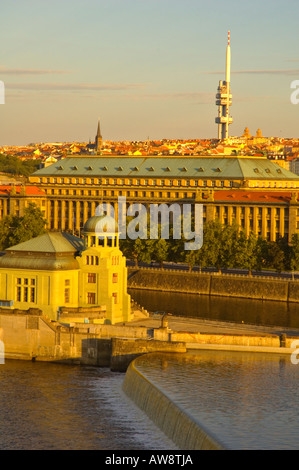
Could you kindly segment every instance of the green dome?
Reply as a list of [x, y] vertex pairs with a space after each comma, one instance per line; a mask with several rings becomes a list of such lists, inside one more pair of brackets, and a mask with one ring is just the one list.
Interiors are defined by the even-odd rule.
[[118, 226], [114, 218], [110, 216], [106, 216], [94, 216], [88, 219], [85, 224], [83, 230], [85, 235], [91, 234], [102, 235], [108, 234], [106, 235], [112, 234], [112, 235], [118, 232]]

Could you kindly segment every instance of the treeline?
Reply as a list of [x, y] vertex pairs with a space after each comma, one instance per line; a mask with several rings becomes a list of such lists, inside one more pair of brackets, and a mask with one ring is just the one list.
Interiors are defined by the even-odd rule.
[[126, 257], [135, 261], [136, 265], [140, 262], [149, 263], [154, 261], [160, 263], [162, 268], [164, 262], [174, 262], [188, 264], [190, 271], [195, 265], [201, 268], [214, 267], [220, 270], [230, 268], [248, 269], [249, 273], [253, 270], [273, 270], [277, 272], [299, 270], [299, 234], [293, 235], [291, 246], [283, 237], [274, 242], [268, 241], [251, 233], [247, 238], [244, 232], [239, 230], [238, 225], [230, 225], [224, 226], [217, 221], [204, 223], [203, 232], [203, 244], [200, 250], [188, 251], [184, 249], [185, 239], [175, 240], [170, 237], [168, 240], [162, 239], [153, 240], [149, 238], [132, 240], [128, 238], [120, 241], [120, 247]]
[[30, 175], [39, 168], [40, 160], [34, 160], [30, 159], [26, 160], [22, 160], [18, 157], [14, 155], [0, 155], [0, 172], [15, 175], [29, 176]]

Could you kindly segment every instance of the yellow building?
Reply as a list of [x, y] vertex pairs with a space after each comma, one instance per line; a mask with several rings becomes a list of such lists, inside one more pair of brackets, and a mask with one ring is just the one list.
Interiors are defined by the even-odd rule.
[[119, 248], [118, 232], [114, 230], [114, 219], [93, 216], [85, 223], [83, 231], [84, 235], [84, 240], [62, 232], [47, 233], [7, 249], [5, 253], [0, 259], [0, 306], [12, 309], [21, 309], [38, 308], [52, 320], [59, 320], [66, 323], [75, 322], [85, 322], [113, 324], [130, 320], [131, 316], [130, 307], [130, 297], [127, 293], [127, 276], [126, 261]]
[[95, 213], [97, 206], [102, 202], [107, 202], [113, 206], [117, 218], [119, 196], [126, 197], [127, 204], [138, 203], [147, 206], [152, 203], [178, 204], [203, 202], [204, 221], [220, 219], [226, 224], [235, 219], [243, 227], [272, 241], [276, 240], [278, 236], [286, 237], [290, 243], [293, 234], [299, 232], [299, 176], [281, 167], [264, 157], [233, 156], [221, 157], [202, 156], [180, 157], [165, 157], [155, 156], [137, 157], [119, 156], [83, 157], [67, 157], [58, 163], [37, 171], [30, 178], [30, 183], [41, 189], [47, 195], [46, 215], [49, 229], [68, 231], [81, 237], [84, 221]]

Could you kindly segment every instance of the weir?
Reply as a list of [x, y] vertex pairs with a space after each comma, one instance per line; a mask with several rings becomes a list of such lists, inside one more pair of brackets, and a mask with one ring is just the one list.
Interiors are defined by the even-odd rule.
[[133, 360], [129, 366], [126, 373], [123, 385], [123, 389], [126, 394], [164, 433], [169, 438], [182, 450], [224, 450], [224, 447], [209, 433], [204, 429], [198, 421], [171, 400], [162, 390], [147, 379], [138, 369], [138, 362], [143, 357]]

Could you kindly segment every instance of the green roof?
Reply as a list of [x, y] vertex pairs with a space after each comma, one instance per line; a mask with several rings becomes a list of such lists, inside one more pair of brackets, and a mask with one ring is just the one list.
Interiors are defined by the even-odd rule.
[[67, 157], [47, 167], [38, 170], [31, 176], [76, 177], [97, 177], [102, 178], [107, 177], [122, 178], [126, 177], [135, 178], [198, 178], [202, 179], [207, 178], [230, 179], [273, 179], [277, 180], [282, 179], [297, 180], [299, 176], [279, 166], [266, 158], [246, 157], [173, 157], [165, 157], [159, 156], [155, 157], [117, 156], [89, 156], [87, 157]]
[[84, 244], [83, 240], [72, 235], [66, 233], [56, 232], [49, 232], [21, 243], [17, 245], [11, 247], [6, 250], [8, 252], [25, 252], [54, 253], [73, 253], [84, 250]]

